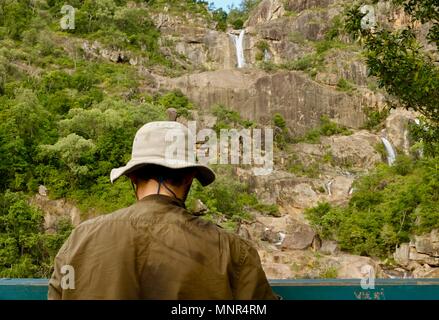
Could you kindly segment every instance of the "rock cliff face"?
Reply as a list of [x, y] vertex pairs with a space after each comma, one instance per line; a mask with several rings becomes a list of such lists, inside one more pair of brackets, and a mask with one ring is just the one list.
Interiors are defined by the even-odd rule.
[[61, 219], [65, 219], [70, 220], [73, 226], [77, 226], [81, 221], [81, 214], [79, 209], [70, 203], [69, 203], [63, 199], [53, 200], [49, 199], [46, 194], [42, 194], [40, 193], [31, 198], [30, 203], [35, 206], [41, 210], [45, 213], [44, 218], [44, 227], [47, 232], [51, 232], [55, 231], [56, 223]]
[[[162, 25], [163, 41], [171, 41], [175, 46], [175, 50], [186, 58], [189, 70], [197, 70], [202, 72], [193, 72], [176, 78], [156, 77], [158, 90], [179, 89], [202, 108], [207, 110], [215, 104], [222, 104], [239, 112], [243, 118], [251, 119], [263, 123], [269, 123], [274, 112], [282, 114], [293, 134], [301, 134], [318, 124], [321, 115], [327, 115], [339, 123], [352, 128], [360, 128], [366, 119], [363, 108], [382, 109], [385, 105], [385, 98], [381, 93], [368, 90], [372, 80], [367, 78], [367, 70], [358, 48], [347, 41], [343, 44], [337, 43], [330, 43], [323, 53], [316, 54], [316, 47], [324, 41], [326, 32], [334, 26], [334, 19], [341, 13], [343, 1], [327, 0], [293, 1], [263, 0], [245, 23], [245, 33], [243, 43], [246, 68], [237, 70], [236, 48], [228, 33], [238, 31], [232, 30], [221, 32], [210, 29], [208, 25], [188, 24], [171, 17], [166, 18]], [[262, 54], [267, 63], [280, 65], [297, 63], [302, 59], [302, 63], [307, 63], [308, 59], [316, 59], [312, 77], [306, 72], [281, 70], [266, 73], [259, 68]], [[338, 82], [345, 80], [353, 84], [353, 90], [345, 91], [337, 89]], [[265, 48], [261, 51], [261, 42]]]
[[364, 106], [379, 108], [383, 106], [382, 96], [363, 94], [349, 94], [337, 91], [311, 80], [303, 73], [296, 71], [284, 71], [271, 74], [258, 70], [219, 70], [215, 71], [192, 74], [173, 79], [163, 78], [159, 83], [159, 88], [174, 89], [179, 89], [205, 110], [216, 104], [222, 104], [238, 111], [243, 118], [254, 120], [263, 124], [270, 124], [273, 113], [279, 113], [284, 117], [292, 132], [296, 134], [301, 134], [318, 124], [321, 116], [326, 115], [343, 125], [355, 128], [361, 127], [366, 119], [363, 109]]

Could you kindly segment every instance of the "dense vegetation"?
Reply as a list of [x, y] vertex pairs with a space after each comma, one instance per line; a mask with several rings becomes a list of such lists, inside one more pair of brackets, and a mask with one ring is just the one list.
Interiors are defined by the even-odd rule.
[[[129, 50], [144, 58], [146, 66], [157, 66], [171, 71], [177, 67], [162, 51], [159, 42], [160, 32], [152, 22], [150, 14], [168, 7], [180, 14], [186, 13], [211, 18], [204, 1], [137, 1], [138, 6], [127, 6], [126, 0], [90, 0], [69, 2], [76, 10], [75, 30], [60, 30], [61, 7], [65, 1], [53, 0], [46, 1], [8, 0], [0, 3], [0, 277], [49, 277], [53, 258], [72, 228], [69, 221], [59, 221], [53, 233], [45, 230], [43, 213], [29, 204], [29, 197], [36, 193], [40, 184], [48, 187], [50, 199], [65, 198], [74, 203], [86, 214], [103, 214], [131, 204], [136, 200], [127, 179], [122, 179], [111, 186], [109, 179], [111, 169], [125, 164], [130, 157], [132, 140], [138, 128], [149, 121], [164, 119], [166, 107], [176, 108], [179, 115], [189, 117], [193, 106], [181, 92], [174, 91], [151, 95], [142, 92], [140, 88], [148, 80], [139, 75], [137, 69], [127, 63], [115, 63], [87, 57], [80, 44], [85, 40], [97, 40], [107, 48]], [[227, 185], [220, 178], [218, 183], [205, 190], [196, 185], [188, 203], [196, 197], [203, 200], [209, 209], [208, 217], [232, 229], [240, 219], [252, 219], [246, 209], [254, 208], [275, 215], [277, 208], [260, 205], [254, 196], [248, 195], [245, 184]], [[224, 121], [230, 121], [229, 114], [224, 114]], [[237, 191], [243, 196], [235, 202]]]
[[323, 238], [338, 240], [342, 249], [350, 251], [356, 254], [383, 257], [389, 256], [394, 250], [396, 245], [409, 240], [410, 235], [423, 233], [439, 227], [439, 162], [437, 158], [426, 158], [415, 161], [407, 156], [399, 156], [394, 166], [381, 165], [370, 174], [362, 177], [354, 183], [355, 191], [347, 207], [333, 207], [327, 203], [322, 203], [315, 207], [307, 210], [307, 217]]
[[[0, 24], [0, 94], [0, 190], [1, 196], [0, 221], [0, 277], [46, 277], [50, 275], [53, 257], [71, 230], [70, 221], [59, 221], [54, 233], [48, 233], [44, 226], [43, 213], [27, 203], [28, 195], [35, 193], [40, 184], [46, 185], [52, 198], [65, 197], [77, 202], [81, 208], [94, 208], [98, 212], [107, 212], [130, 203], [134, 200], [129, 184], [122, 182], [110, 187], [108, 174], [112, 167], [121, 165], [128, 159], [132, 138], [136, 130], [146, 122], [164, 118], [164, 106], [138, 93], [139, 80], [136, 71], [128, 66], [85, 60], [72, 41], [73, 49], [63, 46], [63, 39], [52, 30], [51, 19], [43, 19], [43, 14], [48, 14], [60, 4], [49, 1], [43, 8], [26, 1], [2, 1]], [[77, 30], [87, 36], [93, 32], [95, 37], [99, 31], [91, 24], [89, 30]], [[147, 29], [154, 33], [152, 26], [139, 26], [138, 33], [142, 33]]]
[[71, 231], [71, 226], [70, 221], [63, 220], [59, 220], [53, 233], [49, 233], [44, 230], [44, 221], [42, 212], [28, 205], [25, 195], [19, 193], [8, 192], [0, 194], [0, 277], [50, 277], [52, 262], [58, 250]]
[[[355, 191], [347, 207], [333, 207], [327, 203], [321, 203], [317, 207], [307, 210], [307, 216], [323, 237], [338, 240], [342, 248], [358, 254], [384, 257], [388, 257], [398, 244], [409, 241], [410, 235], [423, 233], [439, 227], [439, 111], [439, 68], [432, 55], [426, 52], [411, 27], [393, 30], [378, 25], [373, 29], [361, 28], [361, 20], [364, 15], [359, 10], [360, 4], [356, 3], [346, 11], [346, 29], [363, 44], [370, 74], [378, 79], [378, 85], [394, 97], [394, 107], [398, 106], [417, 111], [424, 116], [420, 125], [411, 125], [412, 140], [419, 141], [414, 145], [410, 156], [399, 156], [393, 166], [382, 165], [376, 168], [372, 173], [361, 178], [354, 184]], [[439, 47], [439, 2], [426, 0], [393, 0], [393, 4], [400, 6], [416, 21], [429, 25], [428, 40]], [[365, 125], [369, 128], [375, 128], [383, 118], [381, 114], [370, 112], [370, 121]]]

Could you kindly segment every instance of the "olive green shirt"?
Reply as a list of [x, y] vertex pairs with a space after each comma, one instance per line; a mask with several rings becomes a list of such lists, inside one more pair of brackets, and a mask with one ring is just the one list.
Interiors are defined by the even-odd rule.
[[[190, 214], [179, 200], [163, 195], [149, 195], [127, 208], [83, 222], [75, 228], [55, 258], [55, 270], [49, 282], [49, 299], [276, 299], [269, 285], [261, 265], [258, 253], [247, 241], [211, 223]], [[69, 276], [69, 287], [61, 285], [65, 280]], [[60, 269], [67, 264], [69, 269]]]

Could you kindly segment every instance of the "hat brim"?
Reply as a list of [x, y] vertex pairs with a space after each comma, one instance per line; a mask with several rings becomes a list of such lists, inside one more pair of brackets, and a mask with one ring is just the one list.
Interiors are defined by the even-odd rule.
[[202, 186], [206, 186], [212, 183], [215, 179], [215, 173], [208, 167], [204, 165], [198, 164], [189, 163], [185, 161], [180, 161], [176, 160], [174, 161], [164, 162], [162, 158], [158, 159], [153, 159], [150, 158], [146, 159], [142, 159], [130, 160], [125, 166], [117, 168], [111, 170], [110, 177], [111, 184], [123, 175], [126, 175], [142, 167], [150, 164], [157, 165], [172, 169], [194, 168], [196, 172], [195, 177], [201, 184]]

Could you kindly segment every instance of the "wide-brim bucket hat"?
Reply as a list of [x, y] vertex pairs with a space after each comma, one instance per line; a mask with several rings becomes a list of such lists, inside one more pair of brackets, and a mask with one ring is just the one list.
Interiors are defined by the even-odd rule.
[[125, 166], [117, 168], [111, 170], [110, 179], [112, 183], [123, 175], [126, 175], [142, 167], [150, 165], [157, 165], [173, 169], [194, 168], [195, 172], [195, 177], [203, 186], [207, 186], [215, 180], [215, 174], [208, 166], [197, 163], [194, 155], [195, 153], [193, 142], [194, 140], [193, 135], [187, 127], [180, 123], [175, 121], [157, 121], [148, 123], [141, 127], [137, 132], [133, 142], [131, 158]]

